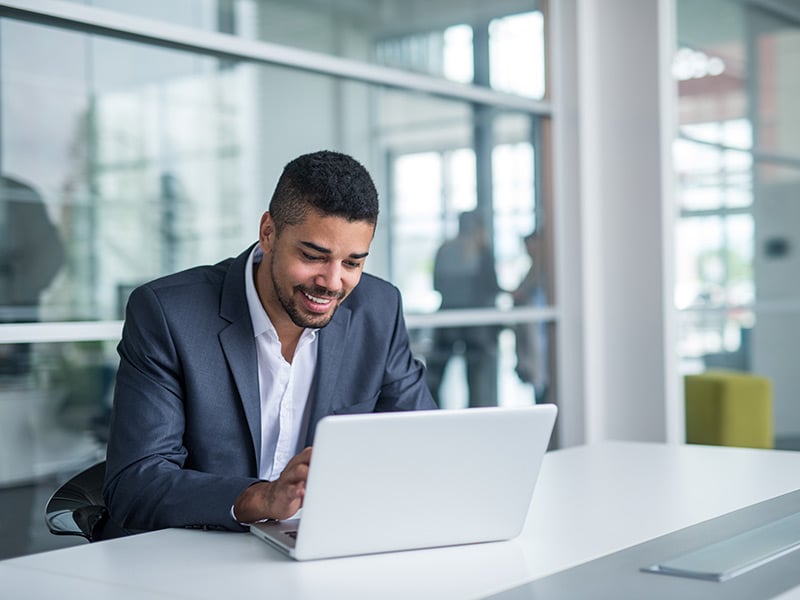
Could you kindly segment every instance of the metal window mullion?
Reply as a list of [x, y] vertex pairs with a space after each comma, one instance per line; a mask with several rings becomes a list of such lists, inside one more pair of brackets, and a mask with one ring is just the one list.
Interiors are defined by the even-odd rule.
[[[699, 145], [715, 148], [721, 151], [733, 151], [751, 154], [753, 158], [754, 162], [761, 162], [775, 164], [795, 168], [800, 168], [800, 156], [784, 153], [762, 150], [756, 147], [745, 148], [696, 138], [681, 132], [677, 137], [682, 140]], [[753, 117], [749, 117], [751, 121]]]
[[446, 98], [549, 116], [552, 110], [549, 103], [493, 90], [485, 87], [454, 82], [439, 78], [301, 49], [182, 26], [124, 14], [109, 10], [55, 0], [0, 0], [0, 16], [145, 43], [187, 51], [199, 52], [230, 59], [283, 66], [367, 83], [428, 93]]
[[508, 326], [526, 323], [547, 322], [557, 322], [559, 318], [559, 308], [552, 306], [544, 307], [522, 307], [505, 310], [501, 310], [490, 308], [464, 309], [456, 309], [442, 310], [432, 313], [418, 314], [405, 314], [405, 321], [408, 328], [415, 329], [430, 327], [441, 327], [458, 326], [463, 327], [493, 325]]
[[116, 341], [120, 339], [123, 325], [123, 321], [92, 321], [90, 322], [57, 322], [0, 324], [0, 344], [23, 343], [48, 343], [94, 341]]

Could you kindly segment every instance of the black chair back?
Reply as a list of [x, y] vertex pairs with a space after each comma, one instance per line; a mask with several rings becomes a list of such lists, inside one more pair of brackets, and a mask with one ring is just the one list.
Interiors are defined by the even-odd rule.
[[82, 536], [90, 542], [98, 540], [108, 519], [108, 513], [103, 499], [102, 492], [106, 464], [104, 460], [88, 468], [74, 476], [55, 491], [47, 503], [45, 513], [45, 518], [49, 531], [56, 535], [73, 535]]

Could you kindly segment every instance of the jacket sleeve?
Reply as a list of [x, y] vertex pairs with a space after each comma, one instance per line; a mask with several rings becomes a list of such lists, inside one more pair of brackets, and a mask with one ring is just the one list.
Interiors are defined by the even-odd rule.
[[[188, 451], [184, 443], [187, 407], [180, 354], [176, 349], [167, 319], [156, 295], [147, 285], [134, 291], [129, 301], [122, 338], [118, 348], [120, 363], [115, 387], [114, 406], [107, 456], [107, 465], [104, 495], [112, 520], [125, 530], [132, 532], [170, 527], [196, 527], [243, 530], [232, 518], [230, 510], [238, 495], [258, 479], [247, 477], [203, 472], [186, 467]], [[206, 440], [210, 445], [217, 440]]]

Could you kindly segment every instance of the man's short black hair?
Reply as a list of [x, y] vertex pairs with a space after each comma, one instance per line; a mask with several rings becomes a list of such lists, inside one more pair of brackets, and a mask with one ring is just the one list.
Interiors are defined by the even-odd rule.
[[301, 224], [312, 208], [327, 216], [343, 217], [351, 222], [361, 221], [376, 225], [378, 214], [378, 196], [373, 180], [363, 165], [349, 155], [325, 150], [299, 156], [285, 166], [270, 202], [269, 209], [278, 232], [288, 225]]

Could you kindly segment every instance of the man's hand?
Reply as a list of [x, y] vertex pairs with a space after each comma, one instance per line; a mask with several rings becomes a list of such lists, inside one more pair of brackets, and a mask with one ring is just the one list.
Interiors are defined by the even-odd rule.
[[298, 511], [302, 505], [311, 456], [311, 447], [306, 447], [303, 451], [291, 459], [277, 480], [270, 482], [259, 482], [247, 488], [237, 499], [234, 505], [234, 513], [238, 521], [244, 523], [250, 523], [266, 519], [285, 519], [290, 517]]

